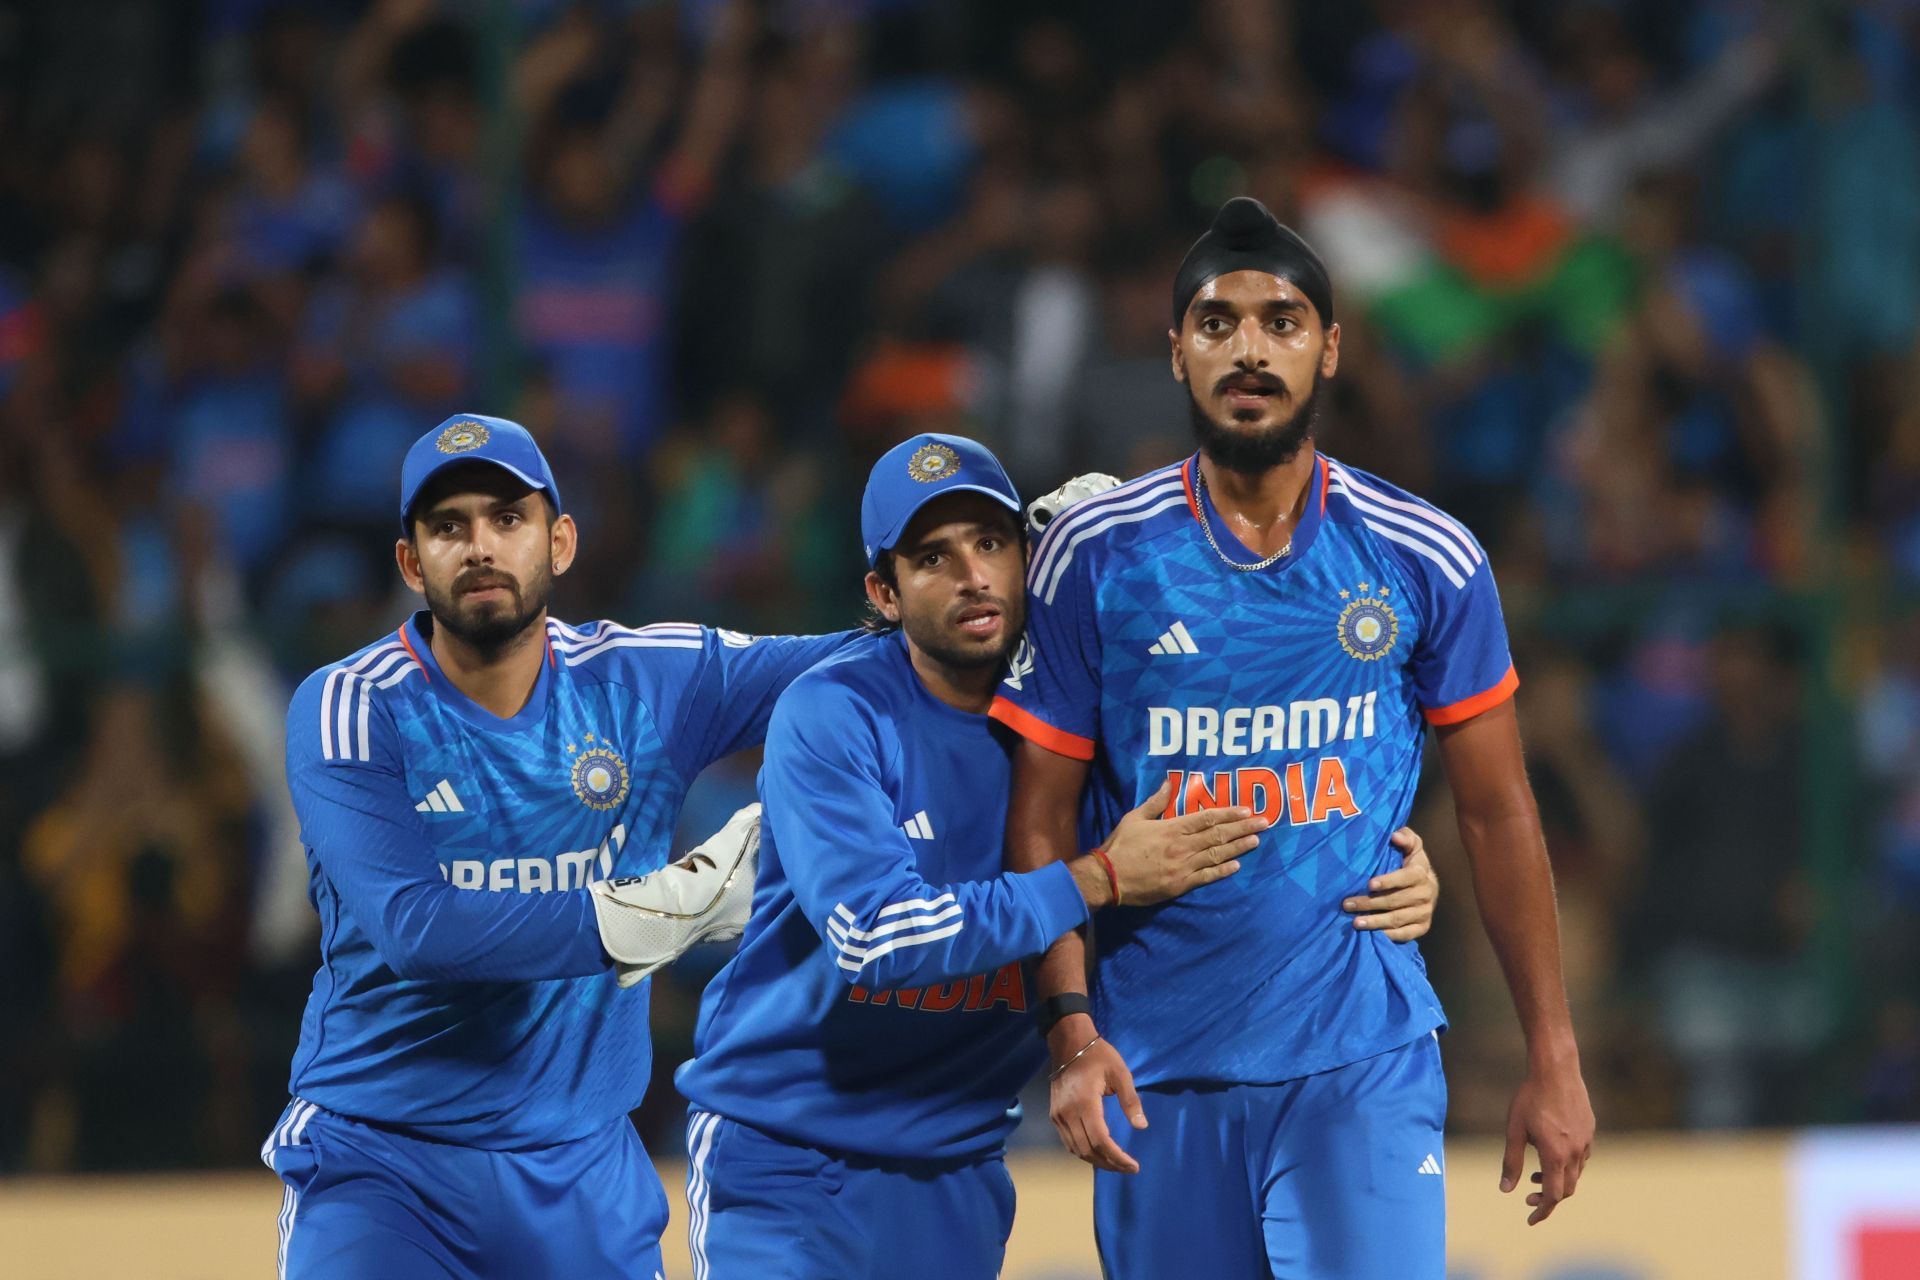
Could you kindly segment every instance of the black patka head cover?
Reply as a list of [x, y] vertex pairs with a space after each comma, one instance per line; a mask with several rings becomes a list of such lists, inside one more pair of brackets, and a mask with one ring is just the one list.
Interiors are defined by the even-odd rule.
[[1293, 283], [1316, 309], [1325, 328], [1335, 323], [1330, 279], [1318, 255], [1298, 234], [1284, 225], [1259, 201], [1245, 196], [1232, 198], [1220, 208], [1210, 229], [1192, 245], [1176, 274], [1173, 295], [1173, 326], [1179, 329], [1192, 298], [1207, 281], [1235, 271], [1252, 270], [1283, 278]]

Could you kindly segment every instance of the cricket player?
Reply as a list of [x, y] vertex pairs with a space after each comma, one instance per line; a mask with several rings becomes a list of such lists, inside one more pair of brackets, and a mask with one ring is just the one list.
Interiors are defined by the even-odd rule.
[[[686, 788], [711, 760], [760, 741], [775, 700], [796, 675], [858, 635], [757, 639], [692, 625], [567, 625], [546, 614], [553, 578], [569, 568], [578, 538], [547, 463], [523, 428], [495, 417], [458, 416], [427, 433], [408, 452], [401, 475], [399, 572], [428, 605], [390, 636], [309, 676], [293, 697], [287, 720], [287, 774], [305, 843], [323, 948], [291, 1070], [292, 1101], [261, 1152], [286, 1185], [279, 1227], [281, 1276], [333, 1280], [654, 1279], [667, 1211], [662, 1187], [626, 1114], [640, 1103], [651, 1072], [646, 973], [701, 936], [736, 937], [750, 894], [754, 815], [743, 811], [702, 857], [661, 869]], [[709, 911], [732, 886], [739, 911]]]
[[[1072, 846], [1084, 792], [1095, 826], [1171, 786], [1170, 815], [1244, 806], [1274, 822], [1237, 875], [1163, 905], [1115, 908], [1099, 917], [1093, 1007], [1052, 1027], [1053, 1117], [1068, 1148], [1096, 1165], [1096, 1232], [1109, 1280], [1178, 1276], [1439, 1280], [1444, 1272], [1444, 1084], [1436, 1039], [1445, 1021], [1417, 950], [1337, 925], [1331, 893], [1382, 868], [1387, 839], [1412, 806], [1428, 725], [1451, 784], [1483, 921], [1506, 974], [1527, 1040], [1527, 1073], [1511, 1108], [1501, 1188], [1516, 1186], [1528, 1141], [1541, 1157], [1531, 1223], [1574, 1191], [1595, 1130], [1564, 995], [1549, 863], [1523, 763], [1511, 696], [1517, 684], [1490, 565], [1476, 540], [1455, 520], [1420, 499], [1318, 452], [1313, 437], [1318, 390], [1338, 369], [1340, 335], [1329, 278], [1315, 253], [1255, 200], [1229, 200], [1180, 266], [1172, 295], [1171, 366], [1191, 395], [1197, 454], [1069, 509], [1049, 526], [1028, 569], [1028, 630], [990, 714], [1022, 735], [1008, 835], [1012, 867], [1040, 869]], [[1043, 961], [1038, 981], [1043, 998], [1084, 1000], [1086, 945], [1070, 934]]]
[[[1003, 1157], [1018, 1094], [1045, 1058], [1021, 963], [1102, 908], [1156, 902], [1233, 875], [1268, 821], [1231, 805], [1167, 817], [1170, 791], [1132, 808], [1090, 854], [1066, 835], [1065, 857], [1029, 872], [1003, 873], [1003, 842], [1014, 736], [985, 715], [1023, 622], [1024, 547], [1016, 491], [989, 450], [966, 438], [922, 434], [894, 448], [873, 467], [861, 511], [875, 630], [795, 681], [774, 710], [760, 782], [764, 818], [758, 892], [739, 952], [707, 989], [696, 1034], [696, 1055], [676, 1077], [690, 1107], [689, 1233], [696, 1280], [989, 1280], [999, 1272], [1015, 1204]], [[1424, 931], [1433, 899], [1413, 891], [1387, 927]], [[1411, 891], [1426, 872], [1423, 855], [1380, 887]]]

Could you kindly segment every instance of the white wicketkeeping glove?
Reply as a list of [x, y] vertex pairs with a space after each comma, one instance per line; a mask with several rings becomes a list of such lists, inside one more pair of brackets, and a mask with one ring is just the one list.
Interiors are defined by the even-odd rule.
[[1066, 509], [1076, 503], [1118, 486], [1122, 482], [1115, 477], [1102, 473], [1086, 473], [1073, 478], [1058, 488], [1031, 503], [1027, 509], [1027, 519], [1032, 532], [1039, 533]]
[[603, 947], [617, 965], [619, 987], [631, 987], [699, 943], [732, 941], [740, 936], [749, 917], [757, 870], [761, 806], [756, 802], [737, 811], [720, 830], [679, 860], [647, 875], [598, 882], [590, 886]]

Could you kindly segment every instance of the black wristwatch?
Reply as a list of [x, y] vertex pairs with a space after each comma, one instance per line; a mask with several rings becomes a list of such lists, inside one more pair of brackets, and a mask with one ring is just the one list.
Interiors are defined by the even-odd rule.
[[1044, 1037], [1063, 1019], [1074, 1014], [1091, 1012], [1090, 998], [1085, 993], [1069, 992], [1048, 997], [1037, 1006], [1036, 1015], [1040, 1033]]

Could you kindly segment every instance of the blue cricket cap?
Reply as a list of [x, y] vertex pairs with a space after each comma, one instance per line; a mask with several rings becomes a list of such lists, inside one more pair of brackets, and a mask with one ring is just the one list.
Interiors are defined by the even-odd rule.
[[558, 512], [564, 508], [549, 465], [527, 429], [503, 418], [482, 415], [460, 414], [449, 418], [417, 439], [408, 451], [402, 466], [400, 512], [403, 536], [411, 533], [410, 514], [421, 489], [445, 467], [470, 462], [484, 462], [500, 467], [534, 489], [544, 491]]
[[861, 510], [862, 537], [869, 565], [876, 563], [881, 552], [892, 549], [918, 511], [930, 500], [956, 492], [976, 492], [988, 495], [1019, 517], [1023, 507], [1017, 490], [992, 452], [976, 441], [948, 434], [921, 433], [890, 449], [874, 464], [865, 489]]

